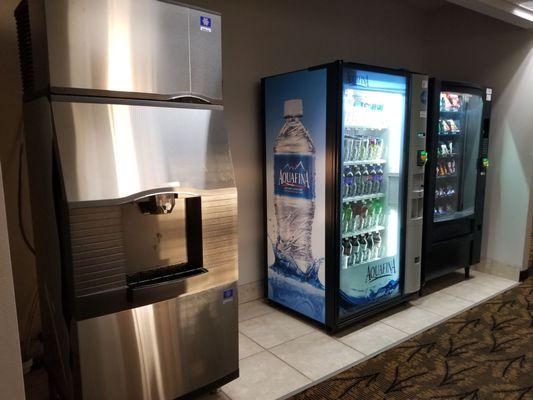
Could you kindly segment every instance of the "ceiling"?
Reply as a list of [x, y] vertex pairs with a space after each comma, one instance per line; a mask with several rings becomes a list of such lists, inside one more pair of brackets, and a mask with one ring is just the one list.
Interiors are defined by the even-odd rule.
[[448, 1], [490, 16], [527, 29], [533, 29], [533, 0], [448, 0]]

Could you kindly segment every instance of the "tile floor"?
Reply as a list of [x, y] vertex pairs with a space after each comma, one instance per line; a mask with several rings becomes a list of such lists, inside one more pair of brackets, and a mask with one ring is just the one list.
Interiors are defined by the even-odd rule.
[[[425, 290], [424, 296], [376, 316], [371, 319], [333, 336], [328, 335], [312, 324], [269, 305], [262, 299], [239, 305], [239, 339], [240, 377], [213, 393], [201, 396], [196, 400], [258, 400], [283, 399], [395, 345], [517, 284], [509, 280], [473, 271], [471, 279], [464, 281], [462, 273], [451, 274], [433, 282]], [[47, 399], [46, 376], [43, 372], [29, 378], [33, 373], [25, 377], [29, 400]]]
[[271, 306], [262, 300], [241, 304], [239, 312], [240, 378], [222, 387], [217, 393], [206, 396], [201, 399], [262, 400], [285, 398], [334, 374], [393, 346], [517, 284], [518, 283], [472, 270], [471, 279], [464, 281], [462, 273], [451, 274], [434, 282], [426, 289], [423, 297], [379, 315], [368, 321], [333, 336], [328, 335], [310, 323]]

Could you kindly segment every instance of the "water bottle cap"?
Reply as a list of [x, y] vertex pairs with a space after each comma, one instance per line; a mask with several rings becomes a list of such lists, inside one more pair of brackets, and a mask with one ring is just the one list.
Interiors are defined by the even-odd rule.
[[301, 117], [303, 114], [303, 104], [302, 99], [292, 99], [290, 100], [286, 100], [284, 103], [284, 116], [287, 117]]

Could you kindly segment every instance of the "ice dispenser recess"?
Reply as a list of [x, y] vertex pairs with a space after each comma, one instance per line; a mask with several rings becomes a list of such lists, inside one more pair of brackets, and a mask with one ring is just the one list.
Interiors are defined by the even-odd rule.
[[207, 273], [203, 260], [202, 223], [201, 196], [186, 196], [182, 198], [176, 193], [160, 193], [144, 196], [135, 200], [112, 205], [71, 208], [70, 213], [71, 238], [75, 291], [78, 296], [96, 296], [107, 291], [120, 291], [125, 287], [127, 291], [126, 302], [116, 302], [108, 307], [138, 306], [174, 297], [185, 289], [184, 279]]
[[177, 193], [165, 193], [145, 197], [123, 207], [124, 223], [124, 241], [127, 249], [126, 256], [126, 274], [128, 289], [128, 301], [133, 302], [158, 301], [174, 296], [176, 287], [183, 284], [182, 279], [209, 272], [203, 266], [201, 202], [201, 197], [197, 196], [180, 199]]

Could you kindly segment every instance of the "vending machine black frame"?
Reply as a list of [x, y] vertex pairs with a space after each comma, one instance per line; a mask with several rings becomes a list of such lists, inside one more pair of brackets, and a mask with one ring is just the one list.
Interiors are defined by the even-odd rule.
[[[334, 100], [336, 104], [335, 127], [334, 140], [336, 140], [334, 152], [328, 150], [328, 154], [335, 154], [335, 159], [332, 171], [328, 175], [334, 175], [333, 187], [327, 182], [327, 189], [331, 190], [329, 198], [333, 201], [331, 219], [334, 231], [330, 237], [334, 239], [334, 243], [326, 248], [326, 259], [330, 259], [334, 265], [326, 268], [326, 323], [331, 331], [337, 331], [345, 327], [352, 325], [356, 322], [408, 300], [405, 295], [404, 289], [405, 277], [405, 246], [406, 237], [405, 233], [407, 220], [406, 210], [409, 155], [410, 107], [411, 102], [410, 83], [410, 75], [409, 71], [347, 62], [340, 62], [336, 75], [337, 91]], [[362, 307], [358, 312], [342, 318], [339, 317], [340, 272], [340, 254], [338, 250], [341, 245], [340, 223], [341, 219], [341, 190], [340, 173], [342, 165], [343, 141], [342, 121], [343, 115], [343, 97], [344, 73], [345, 69], [359, 70], [401, 76], [406, 78], [405, 114], [402, 161], [401, 169], [402, 179], [400, 183], [400, 191], [401, 195], [399, 205], [401, 221], [401, 230], [399, 236], [400, 281], [400, 293], [392, 298], [387, 298], [375, 303]], [[330, 284], [329, 294], [327, 288]]]
[[[404, 290], [405, 276], [405, 254], [406, 238], [405, 232], [407, 220], [406, 209], [409, 166], [409, 146], [411, 91], [411, 71], [340, 61], [303, 69], [306, 70], [327, 69], [326, 121], [326, 194], [325, 203], [326, 207], [325, 234], [325, 323], [321, 324], [289, 308], [274, 302], [271, 303], [293, 314], [306, 319], [334, 333], [364, 319], [416, 297], [416, 294], [406, 296]], [[339, 319], [340, 265], [339, 249], [341, 245], [340, 218], [341, 187], [340, 172], [342, 164], [342, 143], [343, 135], [342, 128], [343, 106], [343, 72], [347, 68], [401, 76], [406, 78], [405, 120], [401, 172], [403, 176], [400, 187], [401, 193], [399, 208], [401, 212], [401, 227], [399, 246], [400, 270], [400, 294], [361, 308], [360, 312]], [[261, 118], [263, 137], [262, 144], [263, 156], [263, 166], [266, 165], [265, 79], [263, 77], [261, 84], [262, 113]], [[265, 267], [268, 271], [268, 238], [266, 234], [263, 239], [263, 254]], [[268, 222], [267, 209], [267, 192], [263, 190], [263, 220], [266, 228]], [[268, 272], [265, 278], [265, 298], [268, 298]], [[263, 188], [266, 188], [267, 173], [263, 167]]]
[[[485, 190], [487, 169], [483, 162], [488, 156], [491, 106], [492, 102], [492, 90], [475, 84], [446, 81], [431, 78], [429, 82], [428, 127], [427, 147], [428, 151], [428, 162], [426, 165], [425, 184], [424, 222], [422, 272], [422, 284], [432, 279], [437, 278], [461, 268], [465, 268], [465, 278], [469, 278], [470, 266], [480, 262]], [[474, 213], [466, 217], [450, 220], [434, 221], [434, 212], [436, 181], [437, 153], [440, 111], [440, 92], [453, 92], [470, 94], [480, 96], [483, 102], [482, 118], [478, 153], [474, 209]]]

